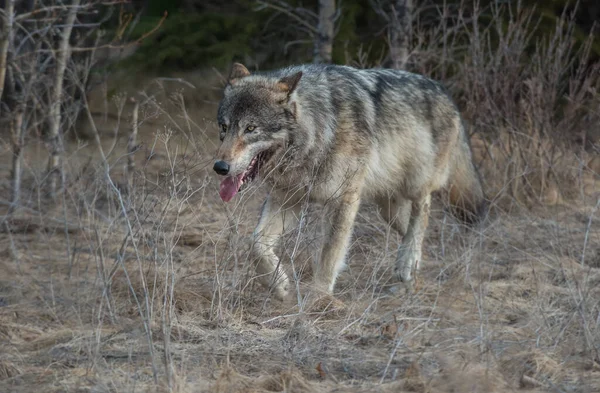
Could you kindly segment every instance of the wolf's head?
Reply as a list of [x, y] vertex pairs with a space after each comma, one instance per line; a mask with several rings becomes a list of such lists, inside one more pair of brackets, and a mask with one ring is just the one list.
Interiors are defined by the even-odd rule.
[[220, 103], [217, 116], [221, 143], [213, 169], [220, 175], [225, 176], [220, 187], [220, 196], [226, 202], [230, 201], [244, 185], [253, 180], [257, 175], [268, 173], [282, 156], [291, 140], [291, 136], [296, 126], [296, 104], [293, 98], [293, 93], [302, 76], [302, 71], [279, 78], [260, 75], [251, 75], [247, 68], [239, 63], [235, 63], [228, 78], [228, 83], [224, 91], [224, 96]]

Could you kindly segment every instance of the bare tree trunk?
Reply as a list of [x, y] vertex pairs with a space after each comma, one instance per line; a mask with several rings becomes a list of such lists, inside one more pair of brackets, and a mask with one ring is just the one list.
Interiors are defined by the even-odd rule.
[[58, 180], [60, 177], [62, 185], [64, 185], [64, 174], [62, 170], [61, 156], [63, 148], [62, 137], [60, 133], [61, 115], [61, 107], [63, 91], [63, 80], [66, 67], [70, 54], [70, 47], [69, 42], [73, 26], [76, 16], [80, 0], [73, 0], [72, 6], [69, 10], [65, 26], [63, 30], [59, 48], [56, 54], [56, 70], [54, 88], [50, 104], [50, 131], [49, 135], [50, 155], [49, 167], [50, 187], [50, 195], [55, 198]]
[[318, 33], [315, 39], [314, 62], [317, 63], [331, 63], [332, 59], [332, 53], [334, 33], [334, 20], [336, 12], [335, 0], [319, 0], [319, 16]]
[[24, 146], [25, 132], [25, 127], [23, 127], [23, 109], [20, 104], [15, 111], [14, 116], [11, 122], [12, 146], [13, 153], [12, 162], [12, 171], [11, 176], [12, 188], [11, 203], [9, 209], [9, 214], [11, 214], [17, 207], [20, 201], [22, 155], [22, 150]]
[[390, 39], [390, 56], [393, 68], [397, 69], [401, 69], [405, 68], [409, 55], [409, 47], [412, 24], [412, 0], [396, 0], [391, 6], [391, 24], [389, 29]]
[[139, 103], [136, 99], [132, 97], [131, 99], [134, 103], [134, 106], [132, 114], [131, 133], [129, 138], [127, 150], [128, 150], [127, 173], [128, 187], [128, 191], [130, 194], [133, 190], [133, 178], [135, 167], [134, 155], [137, 148], [138, 119]]
[[0, 101], [2, 98], [5, 81], [7, 65], [7, 58], [8, 50], [10, 45], [13, 22], [14, 4], [14, 0], [6, 0], [5, 5], [5, 12], [4, 19], [2, 22], [3, 27], [2, 29], [0, 43]]
[[[11, 99], [7, 99], [11, 118], [10, 124], [11, 138], [13, 153], [13, 157], [11, 178], [12, 188], [11, 203], [8, 210], [8, 215], [12, 214], [19, 202], [20, 195], [21, 171], [21, 151], [23, 144], [22, 140], [24, 136], [22, 128], [23, 114], [23, 109], [22, 105], [17, 104], [15, 108], [11, 108], [14, 104], [14, 94], [9, 94]], [[14, 21], [14, 0], [5, 0], [5, 13], [2, 22], [2, 28], [0, 44], [0, 100], [2, 99], [6, 85], [8, 62], [8, 52], [12, 42], [13, 27]], [[9, 80], [9, 86], [14, 88]]]
[[[18, 78], [22, 80], [26, 80], [26, 75], [30, 76], [20, 94], [15, 94], [14, 77], [11, 83], [9, 79], [8, 91], [10, 95], [9, 100], [9, 107], [13, 116], [11, 124], [12, 147], [13, 153], [11, 177], [12, 190], [11, 201], [11, 205], [9, 209], [9, 215], [17, 208], [20, 202], [20, 194], [22, 174], [22, 162], [23, 150], [25, 146], [25, 139], [27, 132], [27, 122], [23, 126], [23, 118], [28, 99], [31, 96], [33, 87], [36, 80], [34, 76], [38, 62], [37, 55], [30, 63], [30, 68], [27, 74], [23, 74], [21, 68]], [[38, 53], [42, 44], [39, 40], [36, 45], [33, 53]]]

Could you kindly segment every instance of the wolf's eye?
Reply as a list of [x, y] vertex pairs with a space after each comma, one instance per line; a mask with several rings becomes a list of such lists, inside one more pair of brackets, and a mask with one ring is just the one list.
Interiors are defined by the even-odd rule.
[[225, 139], [225, 135], [227, 130], [227, 125], [225, 124], [221, 124], [219, 135], [219, 138], [221, 142]]
[[245, 130], [246, 133], [249, 133], [254, 131], [256, 127], [254, 126], [248, 126]]

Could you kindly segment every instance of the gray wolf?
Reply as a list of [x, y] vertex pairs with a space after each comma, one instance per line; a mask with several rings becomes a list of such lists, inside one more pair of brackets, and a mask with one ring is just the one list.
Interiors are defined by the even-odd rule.
[[227, 203], [247, 184], [259, 177], [272, 188], [263, 205], [259, 221], [254, 232], [253, 254], [260, 281], [267, 286], [271, 285], [277, 298], [283, 299], [288, 291], [289, 281], [274, 251], [283, 232], [298, 221], [303, 200], [325, 205], [324, 246], [314, 274], [315, 287], [332, 294], [339, 271], [344, 265], [355, 218], [361, 202], [369, 200], [377, 204], [384, 219], [404, 237], [398, 251], [394, 272], [397, 277], [410, 286], [421, 260], [423, 240], [428, 223], [432, 193], [439, 192], [448, 197], [454, 213], [467, 222], [475, 222], [485, 211], [485, 199], [479, 175], [472, 162], [470, 145], [457, 107], [441, 84], [421, 75], [391, 69], [359, 69], [335, 65], [300, 65], [269, 72], [251, 73], [244, 65], [237, 63], [232, 67], [217, 114], [221, 142], [213, 169], [223, 177], [220, 187], [220, 197]]

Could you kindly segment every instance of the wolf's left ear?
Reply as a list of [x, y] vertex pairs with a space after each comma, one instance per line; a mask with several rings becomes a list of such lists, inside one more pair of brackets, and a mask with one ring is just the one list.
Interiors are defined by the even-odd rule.
[[302, 71], [297, 72], [297, 73], [284, 77], [278, 81], [277, 86], [281, 91], [287, 93], [288, 97], [295, 89], [302, 76]]
[[234, 84], [240, 79], [250, 75], [250, 73], [248, 69], [243, 65], [239, 63], [234, 63], [228, 78], [228, 84], [232, 85]]

